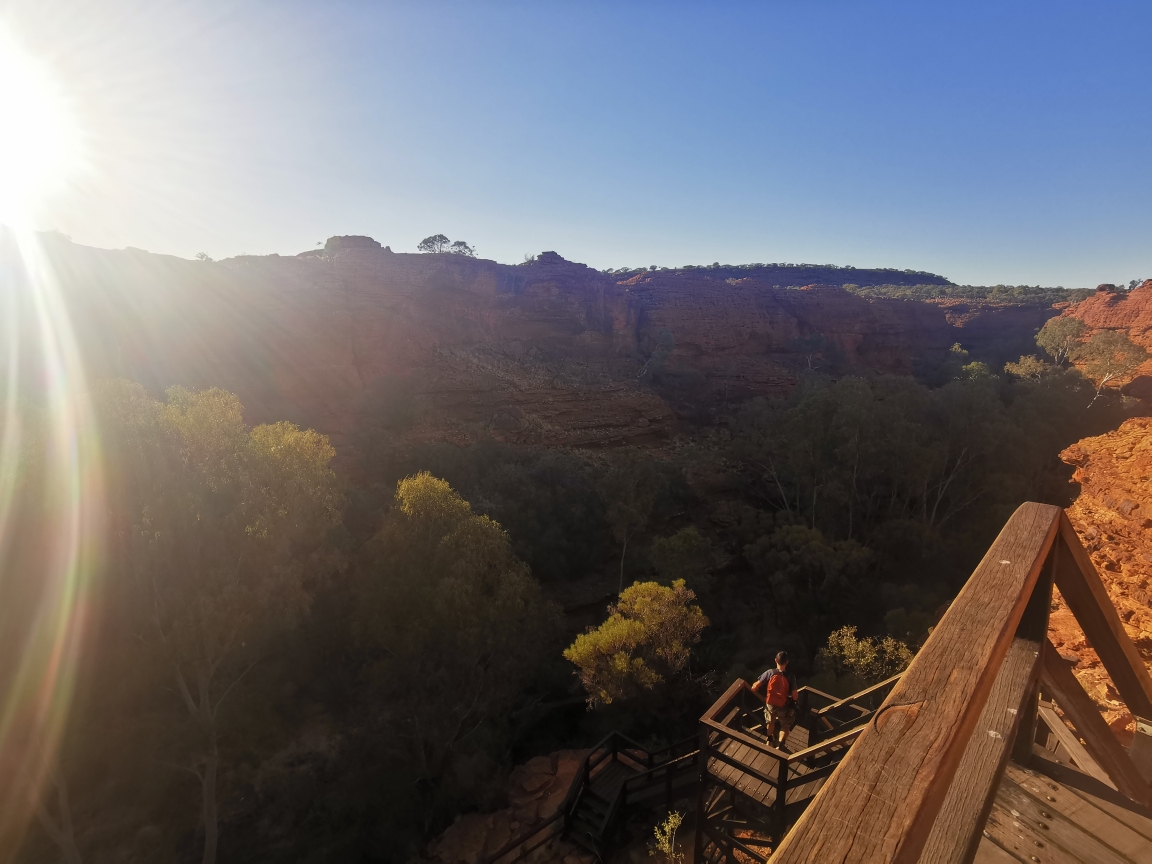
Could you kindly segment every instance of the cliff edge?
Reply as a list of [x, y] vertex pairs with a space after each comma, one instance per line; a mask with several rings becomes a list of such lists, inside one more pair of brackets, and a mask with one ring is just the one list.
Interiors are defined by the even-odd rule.
[[[1078, 442], [1061, 453], [1062, 460], [1075, 468], [1073, 480], [1081, 484], [1081, 494], [1067, 511], [1072, 524], [1091, 557], [1124, 624], [1146, 664], [1152, 669], [1152, 417], [1127, 419], [1116, 431]], [[1051, 613], [1050, 636], [1063, 655], [1076, 661], [1074, 671], [1088, 693], [1096, 699], [1111, 727], [1127, 742], [1135, 731], [1132, 715], [1126, 710], [1093, 649], [1088, 644], [1063, 600], [1057, 596]]]

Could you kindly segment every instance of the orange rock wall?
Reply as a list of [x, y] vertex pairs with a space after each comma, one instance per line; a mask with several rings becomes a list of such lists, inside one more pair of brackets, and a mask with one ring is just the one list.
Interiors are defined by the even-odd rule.
[[[1098, 437], [1086, 439], [1065, 450], [1060, 457], [1075, 468], [1074, 481], [1081, 484], [1081, 494], [1066, 512], [1090, 555], [1127, 630], [1148, 666], [1152, 670], [1152, 418], [1134, 418], [1123, 423], [1119, 429]], [[1105, 711], [1105, 716], [1116, 731], [1132, 734], [1134, 725], [1100, 663], [1063, 601], [1058, 598], [1053, 607], [1050, 635], [1062, 653], [1077, 657], [1076, 675]]]
[[[1127, 334], [1132, 341], [1152, 351], [1152, 280], [1148, 280], [1128, 292], [1117, 292], [1105, 290], [1103, 286], [1092, 296], [1066, 309], [1062, 315], [1080, 319], [1092, 330], [1116, 330]], [[1126, 391], [1141, 398], [1152, 398], [1152, 359], [1148, 359], [1136, 372], [1127, 386]]]

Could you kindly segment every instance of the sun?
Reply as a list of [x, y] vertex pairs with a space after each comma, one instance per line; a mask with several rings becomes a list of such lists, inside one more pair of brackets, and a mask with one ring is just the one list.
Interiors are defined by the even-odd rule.
[[0, 28], [0, 223], [15, 227], [30, 227], [37, 214], [52, 196], [66, 188], [81, 166], [81, 137], [67, 98], [48, 67], [25, 51]]

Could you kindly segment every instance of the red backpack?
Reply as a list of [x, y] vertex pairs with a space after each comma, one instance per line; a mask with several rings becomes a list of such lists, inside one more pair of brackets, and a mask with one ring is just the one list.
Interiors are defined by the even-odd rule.
[[782, 707], [786, 705], [791, 690], [787, 675], [775, 668], [769, 676], [766, 687], [766, 699], [767, 703], [776, 707]]

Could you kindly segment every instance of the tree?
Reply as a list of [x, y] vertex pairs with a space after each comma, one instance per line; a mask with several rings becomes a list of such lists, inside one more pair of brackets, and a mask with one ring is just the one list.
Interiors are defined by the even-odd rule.
[[673, 582], [677, 580], [698, 582], [704, 579], [711, 562], [712, 550], [711, 543], [692, 525], [667, 538], [658, 538], [653, 542], [649, 551], [649, 559], [662, 578], [669, 582]]
[[442, 234], [437, 234], [424, 238], [418, 245], [418, 251], [428, 253], [442, 253], [450, 250], [450, 242], [448, 237]]
[[854, 540], [828, 542], [820, 531], [803, 525], [783, 525], [745, 547], [744, 555], [757, 573], [765, 580], [776, 625], [786, 625], [810, 638], [831, 624], [843, 619], [854, 606], [863, 588], [863, 578], [872, 561], [873, 553]]
[[1148, 352], [1143, 347], [1135, 344], [1125, 334], [1111, 330], [1103, 330], [1092, 336], [1076, 353], [1075, 359], [1086, 363], [1085, 370], [1088, 375], [1097, 385], [1093, 403], [1100, 398], [1104, 389], [1109, 383], [1128, 376], [1142, 363], [1148, 358]]
[[819, 650], [817, 657], [818, 665], [838, 678], [853, 676], [866, 686], [870, 686], [898, 674], [908, 667], [914, 656], [913, 650], [906, 644], [889, 636], [880, 639], [856, 636], [857, 627], [845, 626], [829, 634], [826, 645]]
[[1036, 337], [1036, 344], [1051, 356], [1055, 364], [1059, 366], [1072, 359], [1079, 347], [1086, 328], [1083, 322], [1075, 318], [1062, 316], [1050, 319], [1041, 329]]
[[475, 248], [464, 241], [460, 240], [451, 243], [447, 251], [453, 254], [462, 255], [468, 257], [475, 257]]
[[97, 403], [111, 467], [115, 565], [129, 608], [126, 616], [144, 650], [141, 662], [165, 671], [190, 722], [176, 766], [196, 777], [201, 787], [200, 812], [204, 827], [203, 864], [215, 862], [218, 841], [217, 778], [221, 765], [220, 732], [226, 700], [258, 660], [270, 636], [294, 624], [308, 609], [311, 586], [340, 568], [340, 558], [328, 540], [340, 522], [342, 499], [330, 466], [334, 451], [325, 436], [285, 423], [246, 428], [238, 398], [222, 390], [191, 391], [172, 387], [165, 405], [150, 399], [139, 385], [119, 380], [102, 386]]
[[653, 461], [630, 450], [619, 455], [613, 462], [599, 484], [599, 493], [606, 507], [606, 516], [615, 537], [621, 546], [618, 593], [623, 592], [624, 564], [629, 540], [635, 533], [644, 529], [648, 523], [658, 498], [666, 486], [665, 479]]
[[1021, 356], [1018, 362], [1010, 362], [1005, 364], [1004, 371], [1008, 374], [1018, 378], [1039, 381], [1053, 368], [1049, 365], [1032, 354], [1027, 356]]
[[514, 555], [507, 533], [489, 517], [474, 514], [470, 505], [443, 480], [424, 472], [399, 480], [392, 506], [370, 546], [358, 579], [360, 639], [371, 656], [366, 678], [381, 707], [376, 718], [423, 780], [441, 779], [455, 755], [467, 747], [482, 728], [495, 724], [510, 711], [512, 702], [543, 659], [558, 621], [556, 609], [544, 600], [526, 565]]
[[695, 602], [695, 594], [685, 586], [684, 580], [676, 580], [669, 588], [654, 582], [635, 583], [620, 594], [619, 602], [609, 607], [609, 618], [598, 627], [579, 636], [563, 655], [578, 667], [578, 674], [592, 706], [608, 705], [618, 700], [636, 697], [684, 671], [690, 659], [691, 646], [699, 642], [701, 631], [710, 623]]
[[[46, 801], [38, 800], [35, 804], [36, 816], [43, 829], [57, 846], [67, 864], [81, 864], [82, 859], [76, 843], [67, 785], [58, 765], [54, 764], [49, 767], [47, 778], [55, 789], [56, 807], [56, 817], [52, 816]], [[47, 798], [47, 788], [43, 797]]]

